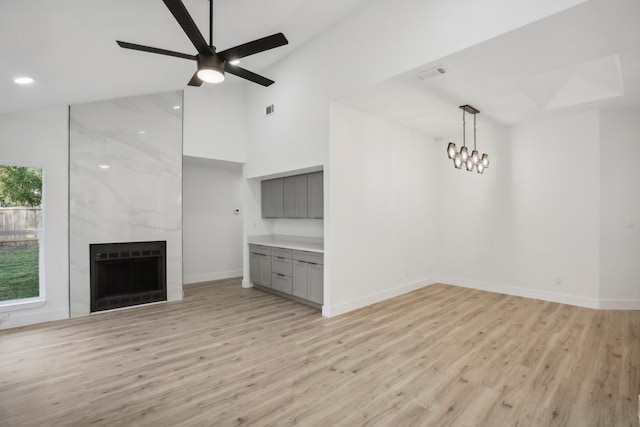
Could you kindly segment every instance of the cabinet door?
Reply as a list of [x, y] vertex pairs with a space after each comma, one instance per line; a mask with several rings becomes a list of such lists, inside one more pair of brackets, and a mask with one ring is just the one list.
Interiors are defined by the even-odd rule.
[[260, 268], [261, 260], [262, 256], [254, 253], [250, 253], [250, 281], [254, 284], [260, 284]]
[[323, 278], [323, 266], [315, 264], [308, 264], [308, 272], [309, 270], [308, 279], [309, 283], [308, 288], [308, 300], [321, 304], [323, 304], [323, 295], [324, 291]]
[[308, 273], [308, 268], [309, 264], [303, 261], [295, 260], [293, 264], [293, 295], [297, 296], [301, 298], [308, 299], [308, 284], [309, 280]]
[[271, 287], [272, 281], [271, 257], [271, 256], [260, 255], [260, 285], [268, 287]]
[[281, 292], [288, 294], [292, 294], [292, 279], [290, 276], [286, 276], [281, 274], [273, 273], [272, 276], [272, 288]]
[[285, 178], [284, 179], [284, 218], [307, 218], [308, 214], [308, 180], [307, 175], [301, 175]]
[[323, 218], [324, 212], [323, 177], [323, 172], [318, 172], [316, 173], [308, 174], [308, 218]]
[[273, 180], [261, 181], [261, 196], [262, 218], [283, 218], [284, 210], [284, 186], [283, 188], [284, 180], [282, 179], [275, 179]]

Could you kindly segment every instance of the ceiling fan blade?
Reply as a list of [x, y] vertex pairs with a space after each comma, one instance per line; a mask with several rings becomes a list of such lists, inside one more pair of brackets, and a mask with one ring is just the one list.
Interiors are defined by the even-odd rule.
[[163, 0], [163, 1], [180, 25], [199, 53], [203, 55], [211, 55], [211, 52], [204, 38], [181, 0]]
[[191, 79], [188, 84], [190, 86], [194, 86], [198, 87], [202, 85], [203, 83], [203, 81], [198, 77], [197, 72], [196, 72]]
[[167, 50], [163, 49], [157, 48], [136, 44], [116, 40], [119, 46], [123, 48], [141, 51], [159, 54], [177, 57], [192, 60], [196, 60], [196, 56]]
[[288, 44], [288, 41], [282, 32], [259, 39], [219, 52], [218, 55], [228, 61], [241, 58], [278, 47]]
[[225, 72], [229, 73], [248, 80], [263, 86], [269, 86], [275, 82], [271, 80], [259, 75], [240, 67], [231, 65], [228, 62], [225, 66]]

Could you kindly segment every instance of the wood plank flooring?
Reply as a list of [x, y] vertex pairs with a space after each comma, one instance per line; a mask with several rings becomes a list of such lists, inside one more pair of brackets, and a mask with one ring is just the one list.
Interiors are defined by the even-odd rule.
[[242, 289], [238, 280], [187, 286], [185, 300], [105, 313], [89, 317], [0, 331], [0, 425], [6, 426], [280, 426], [638, 426], [638, 395], [640, 391], [640, 311], [599, 311], [437, 284], [330, 320], [312, 308], [253, 289]]

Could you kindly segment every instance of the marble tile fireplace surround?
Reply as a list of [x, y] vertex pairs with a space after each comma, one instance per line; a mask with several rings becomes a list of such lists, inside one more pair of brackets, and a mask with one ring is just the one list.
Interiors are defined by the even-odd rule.
[[[70, 192], [70, 300], [72, 318], [91, 314], [91, 245], [133, 242], [166, 242], [166, 297], [169, 301], [182, 299], [182, 92], [170, 92], [161, 94], [142, 96], [70, 106]], [[138, 264], [150, 263], [139, 255]], [[131, 274], [139, 274], [135, 265]], [[150, 280], [145, 272], [144, 280]]]

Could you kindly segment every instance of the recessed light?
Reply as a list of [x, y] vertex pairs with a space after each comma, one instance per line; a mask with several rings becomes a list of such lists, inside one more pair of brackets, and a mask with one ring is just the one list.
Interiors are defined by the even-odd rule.
[[30, 84], [34, 82], [34, 79], [30, 77], [26, 76], [22, 76], [24, 77], [19, 77], [14, 79], [14, 81], [16, 84], [25, 85]]
[[178, 110], [182, 107], [180, 105], [176, 105], [174, 106], [173, 107], [174, 110]]
[[229, 64], [234, 65], [238, 65], [240, 63], [240, 59], [235, 59], [230, 61], [229, 60]]
[[110, 165], [105, 164], [101, 164], [98, 166], [102, 169], [109, 169], [110, 167]]
[[141, 130], [137, 132], [140, 134], [145, 134], [145, 131], [143, 130]]

